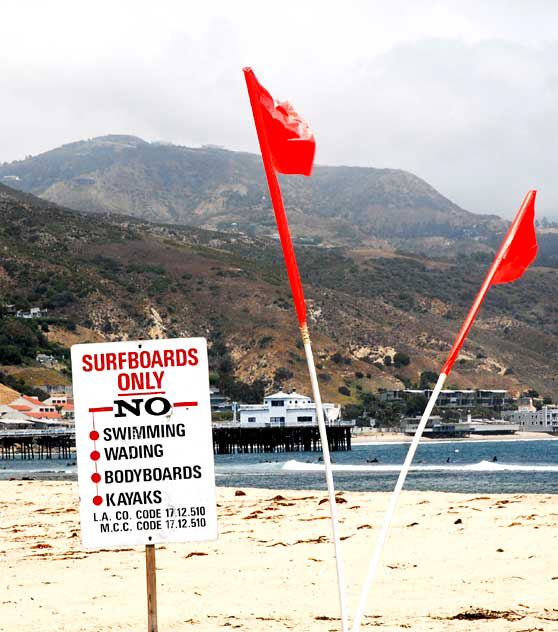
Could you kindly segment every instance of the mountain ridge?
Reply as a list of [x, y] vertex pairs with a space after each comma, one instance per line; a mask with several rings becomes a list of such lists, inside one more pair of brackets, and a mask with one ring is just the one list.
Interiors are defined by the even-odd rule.
[[[116, 212], [156, 222], [179, 223], [214, 230], [235, 230], [261, 236], [274, 234], [274, 221], [259, 155], [210, 146], [194, 148], [163, 143], [149, 143], [140, 138], [128, 135], [108, 135], [84, 141], [76, 141], [32, 157], [0, 166], [0, 181], [67, 207], [88, 212]], [[384, 168], [316, 165], [311, 178], [300, 176], [279, 176], [294, 237], [326, 245], [370, 245], [386, 240], [397, 248], [403, 243], [411, 250], [430, 250], [437, 248], [445, 254], [456, 245], [465, 250], [484, 249], [495, 233], [502, 233], [506, 223], [494, 215], [476, 215], [459, 207], [416, 175], [402, 170]]]

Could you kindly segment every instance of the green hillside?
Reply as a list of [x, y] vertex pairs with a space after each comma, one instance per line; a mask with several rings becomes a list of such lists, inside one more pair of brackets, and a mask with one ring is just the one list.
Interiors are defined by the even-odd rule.
[[[294, 388], [308, 392], [308, 382], [281, 254], [276, 240], [169, 225], [156, 225], [116, 215], [86, 215], [39, 202], [0, 187], [0, 288], [2, 304], [48, 308], [48, 317], [43, 320], [51, 343], [167, 336], [206, 336], [211, 346], [211, 367], [226, 391], [245, 399], [257, 399], [264, 388]], [[309, 307], [310, 324], [324, 397], [344, 403], [356, 400], [361, 392], [418, 383], [422, 372], [438, 370], [487, 268], [488, 256], [480, 254], [448, 260], [375, 249], [340, 249], [298, 245], [297, 251]], [[558, 274], [555, 268], [536, 266], [517, 283], [493, 288], [450, 381], [460, 387], [508, 388], [514, 392], [530, 388], [555, 397], [558, 393], [556, 341], [558, 334], [557, 309], [553, 298]], [[30, 356], [20, 361], [32, 365]]]

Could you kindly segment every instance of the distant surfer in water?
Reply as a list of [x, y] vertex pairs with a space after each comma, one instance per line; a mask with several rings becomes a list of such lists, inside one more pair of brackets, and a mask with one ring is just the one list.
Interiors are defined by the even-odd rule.
[[367, 459], [366, 463], [379, 463], [379, 461], [377, 457], [372, 458], [374, 459]]
[[498, 460], [497, 456], [495, 456], [497, 455], [493, 456], [492, 462], [497, 462]]

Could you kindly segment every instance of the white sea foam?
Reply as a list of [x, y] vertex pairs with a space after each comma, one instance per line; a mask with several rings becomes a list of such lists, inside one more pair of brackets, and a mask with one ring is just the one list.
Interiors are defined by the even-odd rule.
[[[428, 446], [434, 446], [440, 444], [450, 444], [454, 443], [461, 444], [466, 443], [471, 444], [494, 443], [538, 442], [541, 441], [558, 441], [558, 437], [530, 438], [510, 438], [503, 439], [436, 439], [421, 443], [421, 447]], [[408, 439], [392, 441], [362, 441], [352, 440], [352, 450], [362, 447], [377, 446], [400, 445], [409, 445], [413, 438], [409, 435]]]
[[[484, 461], [471, 464], [448, 464], [432, 465], [416, 464], [411, 466], [411, 471], [445, 471], [449, 472], [468, 471], [502, 472], [506, 471], [541, 472], [558, 472], [558, 465], [544, 465], [512, 464]], [[398, 464], [350, 465], [332, 464], [333, 471], [342, 472], [400, 472], [402, 465]], [[324, 464], [308, 463], [293, 460], [289, 460], [283, 466], [283, 470], [290, 471], [305, 471], [310, 472], [315, 471], [320, 472], [324, 470]]]

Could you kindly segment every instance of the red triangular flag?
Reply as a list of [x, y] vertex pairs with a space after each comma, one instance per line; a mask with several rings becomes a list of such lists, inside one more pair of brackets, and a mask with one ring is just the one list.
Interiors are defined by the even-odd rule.
[[537, 254], [537, 243], [534, 224], [535, 204], [536, 190], [529, 192], [523, 205], [523, 212], [517, 223], [511, 227], [507, 237], [507, 248], [504, 246], [499, 264], [490, 284], [498, 284], [515, 281], [520, 278], [526, 269], [534, 260]]
[[276, 102], [270, 94], [257, 80], [252, 70], [248, 68], [244, 70], [246, 75], [251, 75], [252, 84], [254, 87], [273, 164], [276, 171], [283, 174], [297, 174], [310, 176], [312, 170], [315, 148], [315, 142], [314, 137], [307, 124], [296, 112], [288, 102]]
[[534, 226], [534, 205], [536, 194], [536, 190], [531, 190], [527, 194], [502, 243], [484, 281], [462, 326], [454, 342], [442, 371], [447, 376], [450, 372], [485, 297], [491, 285], [510, 282], [518, 280], [537, 255], [537, 244]]

